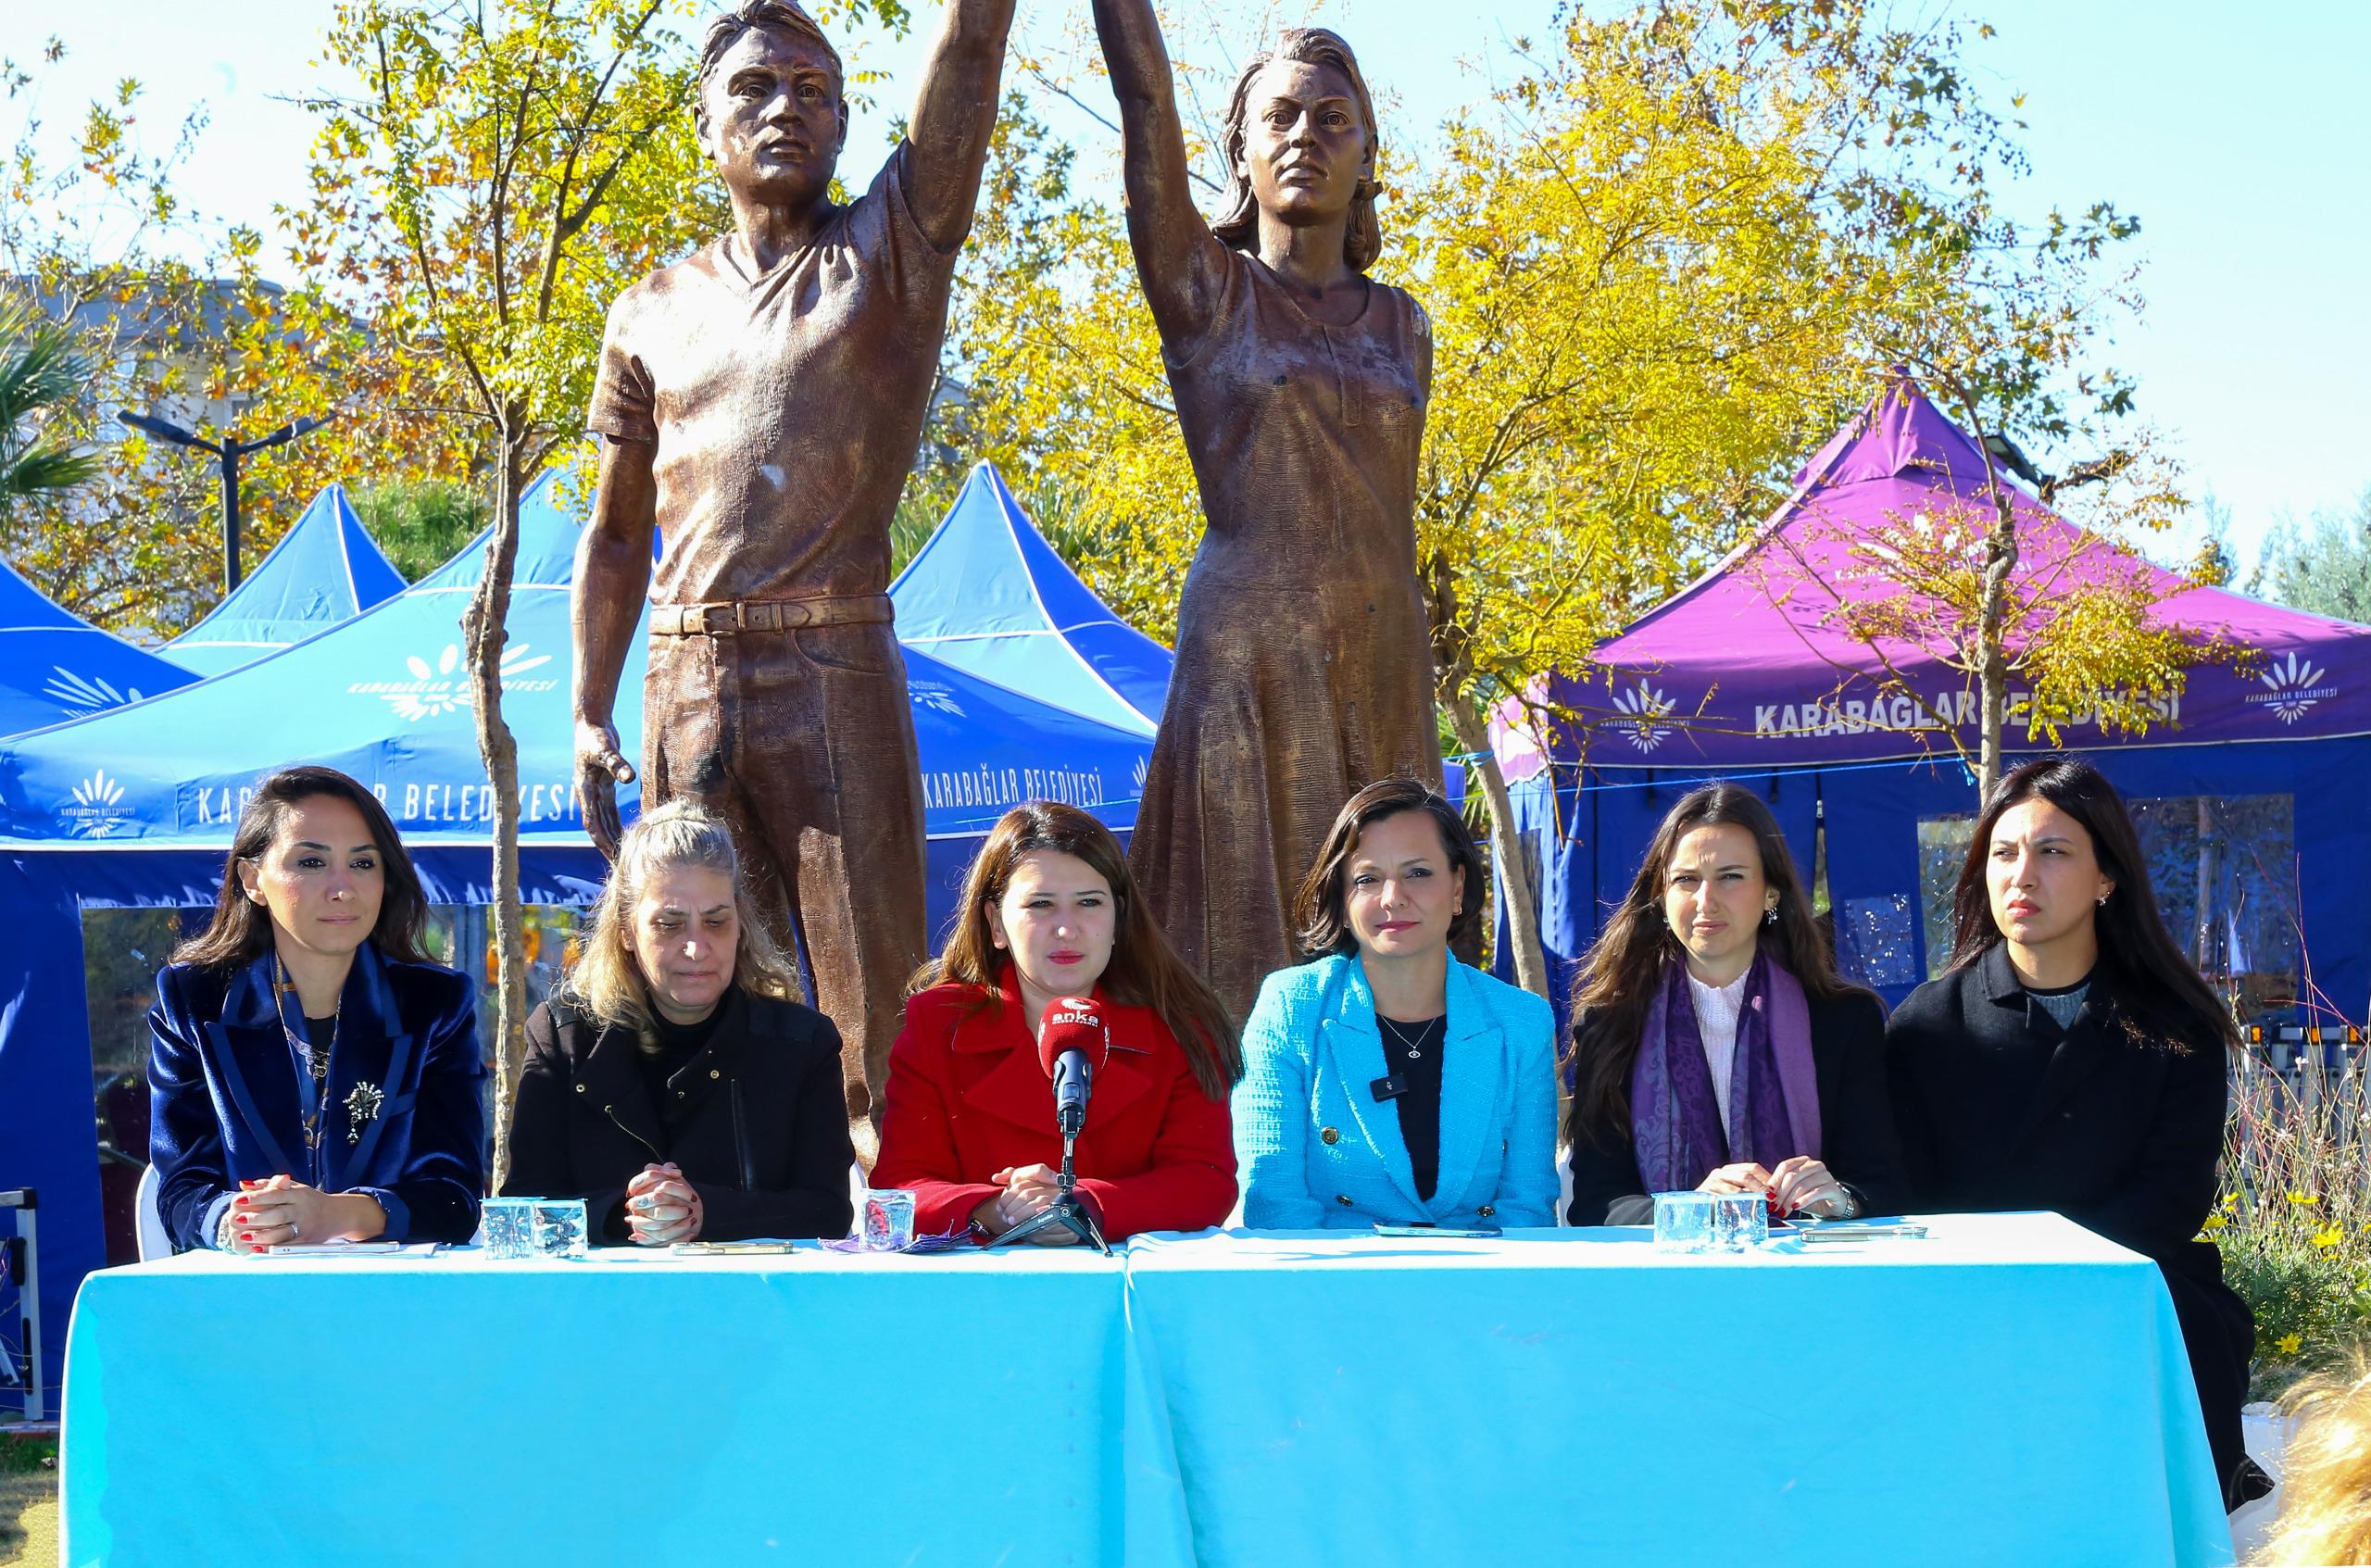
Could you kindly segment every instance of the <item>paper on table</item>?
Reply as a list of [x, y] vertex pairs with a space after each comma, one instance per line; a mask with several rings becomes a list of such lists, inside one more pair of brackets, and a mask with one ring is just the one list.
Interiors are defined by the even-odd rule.
[[278, 1245], [268, 1248], [263, 1255], [273, 1257], [328, 1258], [348, 1256], [393, 1256], [423, 1257], [437, 1253], [441, 1245], [436, 1243], [405, 1244], [391, 1241], [298, 1243]]

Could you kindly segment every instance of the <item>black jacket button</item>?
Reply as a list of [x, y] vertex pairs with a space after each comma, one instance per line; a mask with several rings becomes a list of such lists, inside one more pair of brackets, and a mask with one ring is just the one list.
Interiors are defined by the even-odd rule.
[[1346, 1207], [1352, 1206], [1352, 1199], [1347, 1195], [1337, 1195], [1336, 1202]]
[[1322, 1129], [1320, 1135], [1322, 1143], [1327, 1146], [1334, 1146], [1339, 1142], [1339, 1134], [1337, 1129], [1330, 1126]]
[[1478, 1216], [1486, 1218], [1495, 1215], [1495, 1207], [1487, 1205], [1479, 1208], [1477, 1211]]

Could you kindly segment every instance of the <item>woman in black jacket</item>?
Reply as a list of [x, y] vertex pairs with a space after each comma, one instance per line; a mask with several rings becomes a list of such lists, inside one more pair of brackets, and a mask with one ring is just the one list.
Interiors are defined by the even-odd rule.
[[1567, 1217], [1574, 1225], [1649, 1223], [1655, 1191], [1763, 1192], [1782, 1210], [1830, 1218], [1898, 1210], [1903, 1182], [1883, 1073], [1884, 1010], [1876, 997], [1838, 978], [1782, 834], [1767, 806], [1747, 789], [1725, 782], [1691, 791], [1664, 818], [1625, 899], [1589, 954], [1576, 995], [1568, 1072], [1574, 1091], [1566, 1123], [1574, 1189]]
[[2237, 1039], [2229, 1013], [2168, 936], [2157, 909], [2136, 834], [2117, 794], [2089, 763], [2051, 758], [2026, 764], [2003, 777], [1986, 801], [1955, 887], [1952, 969], [1913, 992], [1890, 1020], [1888, 1061], [1916, 1208], [1931, 1211], [2052, 1210], [2158, 1262], [2177, 1311], [2227, 1504], [2236, 1506], [2269, 1485], [2245, 1458], [2240, 1420], [2254, 1328], [2247, 1305], [2223, 1283], [2218, 1249], [2200, 1231], [2214, 1201], [2227, 1107], [2227, 1054]]
[[829, 1020], [796, 1000], [796, 977], [752, 908], [727, 825], [696, 805], [680, 801], [652, 809], [624, 834], [611, 877], [594, 908], [585, 948], [555, 996], [529, 1017], [527, 1060], [513, 1107], [507, 1193], [584, 1198], [596, 1237], [655, 1247], [690, 1240], [842, 1236], [850, 1225], [849, 1175], [853, 1156], [846, 1118], [838, 1033]]

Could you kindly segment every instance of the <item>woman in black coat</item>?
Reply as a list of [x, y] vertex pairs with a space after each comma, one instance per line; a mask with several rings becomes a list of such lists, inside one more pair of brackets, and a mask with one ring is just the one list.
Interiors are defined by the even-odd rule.
[[849, 1230], [851, 1150], [836, 1030], [825, 1017], [793, 999], [794, 974], [750, 907], [729, 831], [721, 821], [691, 803], [671, 803], [646, 813], [623, 837], [611, 878], [595, 907], [585, 949], [555, 997], [537, 1009], [526, 1024], [529, 1052], [512, 1111], [508, 1193], [584, 1198], [596, 1238], [653, 1246], [699, 1239], [839, 1237]]
[[2179, 1318], [2227, 1504], [2234, 1507], [2269, 1486], [2244, 1454], [2240, 1419], [2254, 1337], [2250, 1309], [2223, 1281], [2218, 1249], [2200, 1231], [2214, 1202], [2227, 1107], [2227, 1054], [2237, 1039], [2229, 1014], [2164, 930], [2135, 832], [2114, 790], [2088, 762], [2044, 759], [2002, 778], [1986, 803], [1957, 882], [1952, 969], [1913, 992], [1890, 1020], [1888, 1067], [1916, 1208], [1929, 1211], [2055, 1210], [2160, 1264]]
[[1776, 821], [1760, 798], [1737, 784], [1716, 784], [1689, 793], [1665, 816], [1625, 901], [1590, 953], [1577, 991], [1568, 1074], [1575, 1089], [1567, 1120], [1573, 1192], [1567, 1217], [1574, 1225], [1650, 1223], [1655, 1191], [1763, 1192], [1781, 1210], [1831, 1218], [1899, 1210], [1903, 1183], [1883, 1069], [1885, 1013], [1876, 997], [1838, 977]]

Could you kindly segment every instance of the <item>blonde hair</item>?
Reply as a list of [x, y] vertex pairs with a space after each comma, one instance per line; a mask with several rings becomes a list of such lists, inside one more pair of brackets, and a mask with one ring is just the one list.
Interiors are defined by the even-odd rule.
[[2286, 1446], [2280, 1512], [2269, 1535], [2251, 1561], [2258, 1565], [2371, 1563], [2371, 1357], [2359, 1348], [2345, 1370], [2309, 1377], [2291, 1391], [2282, 1404], [2297, 1424]]
[[656, 1036], [647, 985], [632, 948], [632, 926], [635, 909], [650, 884], [664, 872], [696, 865], [721, 872], [732, 882], [739, 929], [733, 982], [748, 994], [796, 1000], [803, 996], [791, 962], [772, 938], [748, 890], [730, 828], [721, 818], [690, 800], [675, 800], [647, 810], [623, 834], [611, 874], [590, 911], [581, 954], [560, 982], [559, 998], [601, 1023], [634, 1030], [646, 1044]]

